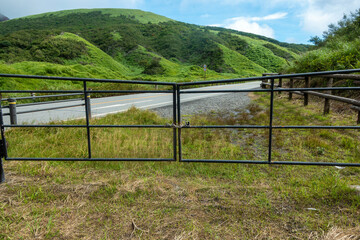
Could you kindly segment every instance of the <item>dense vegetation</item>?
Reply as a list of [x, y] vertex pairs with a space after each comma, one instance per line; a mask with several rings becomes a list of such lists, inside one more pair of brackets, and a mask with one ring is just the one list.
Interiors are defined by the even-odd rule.
[[[4, 72], [49, 75], [84, 76], [91, 77], [141, 79], [174, 81], [199, 80], [203, 78], [204, 73], [201, 67], [206, 64], [209, 70], [207, 74], [208, 79], [241, 77], [259, 75], [265, 71], [275, 72], [288, 61], [294, 59], [298, 53], [306, 51], [309, 46], [283, 43], [257, 35], [213, 27], [203, 27], [179, 22], [157, 15], [139, 10], [107, 9], [83, 10], [82, 9], [42, 14], [8, 21], [0, 23], [0, 71]], [[105, 62], [95, 58], [100, 54], [109, 60]], [[35, 65], [30, 68], [24, 66]], [[84, 66], [90, 67], [85, 70]]]
[[327, 32], [326, 30], [321, 38], [317, 36], [313, 37], [309, 40], [315, 44], [313, 51], [308, 52], [295, 60], [290, 66], [284, 70], [288, 72], [303, 72], [316, 71], [337, 70], [357, 68], [360, 68], [360, 8], [353, 13], [346, 15], [336, 24], [330, 24]]

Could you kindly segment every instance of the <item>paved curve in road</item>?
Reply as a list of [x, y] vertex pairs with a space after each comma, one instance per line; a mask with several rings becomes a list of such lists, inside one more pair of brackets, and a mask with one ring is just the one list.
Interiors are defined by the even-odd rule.
[[[132, 105], [140, 109], [153, 109], [161, 107], [168, 106], [173, 104], [173, 93], [145, 93], [143, 94], [138, 94], [91, 99], [91, 111], [93, 117], [102, 117], [108, 114], [123, 112], [130, 108]], [[30, 124], [47, 123], [53, 121], [76, 119], [85, 118], [85, 110], [84, 106], [79, 106], [77, 107], [71, 107], [55, 110], [36, 112], [18, 115], [18, 124]], [[257, 81], [255, 82], [251, 82], [236, 84], [216, 86], [197, 88], [191, 90], [239, 90], [259, 88], [261, 82]], [[65, 106], [63, 107], [85, 103], [79, 100], [70, 102], [49, 104], [47, 105], [40, 105], [24, 107], [18, 107], [17, 112]], [[181, 94], [181, 103], [183, 103], [216, 96], [223, 95], [229, 93], [199, 93], [195, 94]], [[7, 126], [10, 121], [9, 116], [4, 116], [4, 122]], [[8, 113], [8, 109], [3, 109], [3, 113]]]

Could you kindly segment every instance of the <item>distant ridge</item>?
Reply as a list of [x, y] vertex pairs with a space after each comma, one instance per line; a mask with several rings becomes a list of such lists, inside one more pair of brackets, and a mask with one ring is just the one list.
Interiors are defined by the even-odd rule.
[[9, 20], [9, 18], [4, 15], [0, 13], [0, 22]]
[[66, 16], [72, 14], [83, 14], [90, 13], [95, 11], [99, 11], [103, 14], [107, 14], [111, 16], [111, 17], [115, 17], [122, 16], [131, 17], [138, 20], [139, 22], [144, 23], [149, 23], [147, 22], [156, 23], [160, 23], [162, 22], [175, 21], [171, 19], [160, 15], [158, 15], [153, 13], [140, 10], [136, 9], [131, 9], [111, 8], [97, 8], [93, 9], [79, 9], [67, 10], [52, 12], [45, 13], [27, 16], [23, 18], [28, 18], [53, 17], [61, 17]]

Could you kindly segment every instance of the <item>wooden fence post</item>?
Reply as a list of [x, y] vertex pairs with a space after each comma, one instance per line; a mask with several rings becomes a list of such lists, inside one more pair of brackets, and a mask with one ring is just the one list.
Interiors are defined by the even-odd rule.
[[[324, 108], [324, 115], [329, 114], [330, 110], [330, 99], [326, 98], [325, 97]], [[329, 78], [328, 80], [327, 87], [332, 87], [333, 85], [333, 78]], [[330, 90], [326, 92], [329, 94], [332, 94], [332, 91]]]
[[[266, 84], [267, 82], [268, 81], [263, 79], [261, 84], [261, 88], [263, 89], [267, 89], [266, 88], [265, 82]], [[262, 74], [263, 77], [267, 75], [266, 74]]]
[[[279, 82], [278, 87], [281, 88], [282, 86], [282, 78], [279, 78]], [[281, 91], [277, 92], [279, 93], [280, 96], [282, 92]]]
[[[290, 80], [290, 84], [289, 88], [293, 88], [294, 86], [294, 80], [292, 77]], [[292, 100], [293, 94], [292, 92], [289, 92], [289, 98], [287, 99]]]
[[[309, 102], [309, 94], [304, 92], [304, 106], [307, 106]], [[310, 77], [306, 76], [308, 77], [305, 77], [305, 88], [310, 88]]]

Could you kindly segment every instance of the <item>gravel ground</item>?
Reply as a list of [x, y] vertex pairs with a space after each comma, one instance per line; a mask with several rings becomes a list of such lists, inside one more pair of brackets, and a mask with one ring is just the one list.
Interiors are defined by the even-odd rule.
[[[212, 112], [216, 112], [226, 110], [231, 111], [237, 109], [242, 109], [246, 107], [252, 100], [248, 97], [248, 93], [230, 93], [222, 95], [219, 96], [211, 97], [204, 99], [197, 100], [186, 102], [181, 104], [181, 113], [182, 117], [189, 115], [200, 114], [204, 114]], [[151, 110], [159, 114], [162, 117], [168, 118], [172, 118], [172, 106], [165, 106], [167, 107], [162, 107]]]

